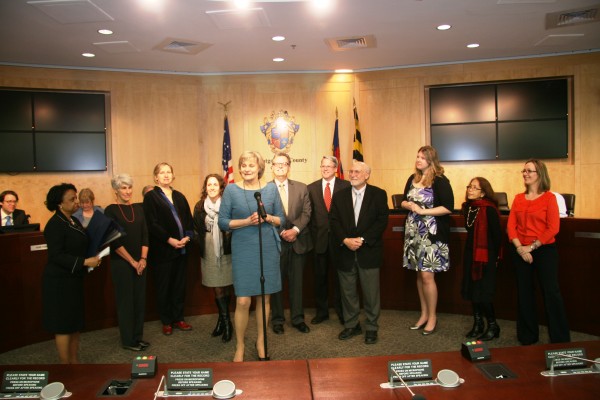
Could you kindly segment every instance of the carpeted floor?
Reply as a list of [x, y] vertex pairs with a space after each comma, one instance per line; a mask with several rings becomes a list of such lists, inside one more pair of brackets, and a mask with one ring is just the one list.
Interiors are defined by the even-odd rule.
[[[418, 312], [383, 310], [380, 319], [379, 342], [373, 345], [364, 345], [364, 335], [342, 342], [336, 337], [343, 328], [335, 317], [319, 325], [310, 325], [309, 321], [314, 315], [314, 310], [307, 309], [306, 320], [312, 331], [305, 335], [286, 323], [284, 335], [275, 335], [269, 326], [268, 335], [268, 348], [271, 359], [293, 359], [326, 358], [447, 351], [459, 350], [465, 334], [472, 326], [472, 317], [452, 314], [438, 314], [438, 332], [425, 338], [419, 331], [412, 331], [407, 328], [418, 319]], [[81, 337], [80, 357], [82, 363], [129, 363], [136, 356], [142, 354], [156, 355], [161, 362], [207, 362], [230, 361], [234, 355], [235, 339], [224, 345], [220, 339], [210, 337], [217, 315], [190, 316], [186, 320], [195, 327], [192, 331], [184, 332], [176, 330], [170, 338], [162, 335], [160, 321], [152, 321], [145, 324], [145, 339], [153, 345], [142, 353], [121, 349], [118, 328], [113, 328], [83, 333]], [[0, 354], [0, 364], [49, 364], [58, 362], [54, 341], [47, 341]], [[499, 320], [501, 331], [500, 338], [487, 343], [490, 348], [518, 346], [514, 321]], [[256, 339], [256, 325], [253, 312], [246, 336], [246, 361], [256, 360], [257, 355], [254, 343]], [[600, 337], [582, 333], [572, 332], [572, 341], [600, 340]], [[541, 327], [540, 344], [549, 342], [546, 327]]]

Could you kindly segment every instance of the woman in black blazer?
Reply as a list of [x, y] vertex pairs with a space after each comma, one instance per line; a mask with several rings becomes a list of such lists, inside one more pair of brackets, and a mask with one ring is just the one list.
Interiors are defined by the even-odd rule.
[[166, 336], [171, 335], [174, 328], [186, 331], [193, 328], [184, 321], [184, 304], [185, 298], [187, 254], [186, 247], [193, 237], [193, 226], [192, 217], [189, 205], [184, 195], [171, 187], [174, 177], [173, 169], [168, 163], [163, 162], [156, 165], [154, 169], [154, 178], [157, 185], [145, 195], [143, 204], [149, 235], [149, 264], [154, 270], [157, 295], [157, 306], [160, 318], [163, 325], [162, 331]]

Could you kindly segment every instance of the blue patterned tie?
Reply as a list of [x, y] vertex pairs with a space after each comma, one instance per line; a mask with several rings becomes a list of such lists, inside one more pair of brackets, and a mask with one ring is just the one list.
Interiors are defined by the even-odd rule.
[[5, 217], [6, 223], [5, 221], [5, 226], [11, 226], [13, 225], [11, 216], [6, 215], [8, 216]]

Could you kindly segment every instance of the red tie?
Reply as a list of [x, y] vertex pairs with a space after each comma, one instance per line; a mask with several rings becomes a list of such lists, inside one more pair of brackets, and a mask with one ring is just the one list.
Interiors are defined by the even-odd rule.
[[324, 199], [327, 210], [328, 211], [330, 210], [331, 202], [332, 199], [330, 185], [331, 184], [327, 183], [324, 192]]

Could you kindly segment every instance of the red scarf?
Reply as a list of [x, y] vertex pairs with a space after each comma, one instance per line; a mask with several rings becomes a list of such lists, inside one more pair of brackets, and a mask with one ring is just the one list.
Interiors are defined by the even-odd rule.
[[[474, 221], [473, 244], [473, 262], [471, 270], [472, 278], [474, 280], [480, 280], [483, 275], [483, 267], [489, 261], [488, 238], [488, 230], [487, 211], [486, 207], [493, 207], [499, 216], [499, 213], [496, 204], [486, 198], [469, 202], [468, 206], [480, 208]], [[465, 224], [468, 215], [468, 212], [465, 216]]]

